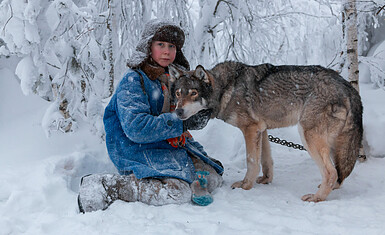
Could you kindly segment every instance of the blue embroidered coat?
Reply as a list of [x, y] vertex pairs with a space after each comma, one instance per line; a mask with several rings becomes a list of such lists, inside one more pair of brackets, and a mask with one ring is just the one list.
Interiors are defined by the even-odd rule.
[[118, 170], [120, 174], [129, 174], [134, 173], [138, 179], [150, 177], [161, 178], [166, 178], [170, 177], [182, 179], [190, 183], [196, 178], [195, 170], [191, 159], [187, 152], [194, 155], [213, 167], [219, 174], [223, 173], [223, 168], [208, 158], [206, 153], [198, 142], [191, 140], [186, 141], [185, 147], [173, 148], [165, 139], [181, 136], [183, 129], [183, 125], [181, 120], [177, 118], [174, 113], [161, 113], [164, 100], [163, 94], [159, 80], [150, 80], [143, 71], [137, 70], [142, 74], [144, 91], [141, 82], [141, 78], [136, 71], [129, 69], [118, 86], [105, 111], [103, 120], [105, 125], [107, 150], [112, 161]]

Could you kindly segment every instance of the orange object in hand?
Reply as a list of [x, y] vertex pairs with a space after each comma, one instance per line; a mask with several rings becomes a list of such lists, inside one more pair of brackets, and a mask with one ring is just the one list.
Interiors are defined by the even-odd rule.
[[192, 137], [192, 135], [188, 132], [190, 131], [183, 132], [181, 136], [167, 139], [167, 140], [171, 146], [175, 147], [176, 148], [180, 147], [185, 145], [186, 141], [186, 137], [187, 138], [191, 139]]

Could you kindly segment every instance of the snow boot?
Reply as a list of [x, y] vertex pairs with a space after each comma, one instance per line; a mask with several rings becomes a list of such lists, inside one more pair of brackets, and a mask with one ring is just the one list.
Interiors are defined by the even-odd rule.
[[198, 180], [196, 180], [191, 184], [192, 196], [192, 201], [196, 204], [202, 206], [206, 206], [212, 203], [213, 202], [213, 198], [207, 189], [207, 178], [206, 178], [210, 173], [207, 171], [197, 171]]
[[[209, 159], [218, 165], [223, 169], [224, 169], [224, 167], [222, 163], [218, 160], [209, 156], [207, 156]], [[220, 175], [221, 177], [223, 175], [223, 171]]]
[[119, 199], [126, 201], [136, 201], [138, 196], [138, 186], [136, 181], [132, 180], [132, 176], [125, 176], [109, 174], [100, 175], [94, 174], [96, 175], [87, 175], [82, 177], [79, 190], [78, 201], [79, 211], [83, 213], [88, 212], [99, 210], [104, 210], [115, 201]]

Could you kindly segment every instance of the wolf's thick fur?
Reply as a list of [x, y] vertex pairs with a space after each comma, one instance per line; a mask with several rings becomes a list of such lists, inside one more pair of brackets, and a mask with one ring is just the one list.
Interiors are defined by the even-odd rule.
[[[317, 202], [325, 200], [332, 190], [339, 187], [353, 169], [357, 158], [363, 130], [362, 123], [362, 106], [359, 94], [352, 86], [334, 71], [320, 66], [274, 66], [270, 64], [251, 66], [236, 62], [224, 62], [207, 71], [200, 65], [193, 71], [185, 72], [173, 67], [169, 68], [177, 101], [177, 114], [182, 119], [186, 119], [202, 109], [213, 109], [212, 118], [219, 118], [232, 125], [240, 128], [244, 135], [247, 153], [247, 171], [243, 180], [232, 184], [233, 188], [251, 189], [256, 181], [260, 183], [270, 183], [273, 178], [273, 164], [266, 130], [298, 124], [298, 128], [304, 145], [320, 169], [322, 177], [322, 183], [316, 193], [304, 195], [301, 200]], [[261, 163], [263, 176], [258, 177]]]

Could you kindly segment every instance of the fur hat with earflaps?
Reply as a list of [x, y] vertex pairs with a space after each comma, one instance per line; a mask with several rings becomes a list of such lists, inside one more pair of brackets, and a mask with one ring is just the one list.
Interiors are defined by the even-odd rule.
[[180, 66], [189, 71], [190, 66], [181, 49], [182, 49], [185, 39], [185, 35], [182, 29], [173, 22], [155, 19], [148, 22], [145, 26], [135, 50], [131, 56], [127, 61], [127, 66], [133, 68], [140, 68], [149, 63], [151, 64], [156, 62], [151, 60], [151, 45], [152, 41], [163, 41], [171, 43], [175, 45], [177, 49], [176, 57], [173, 64]]

